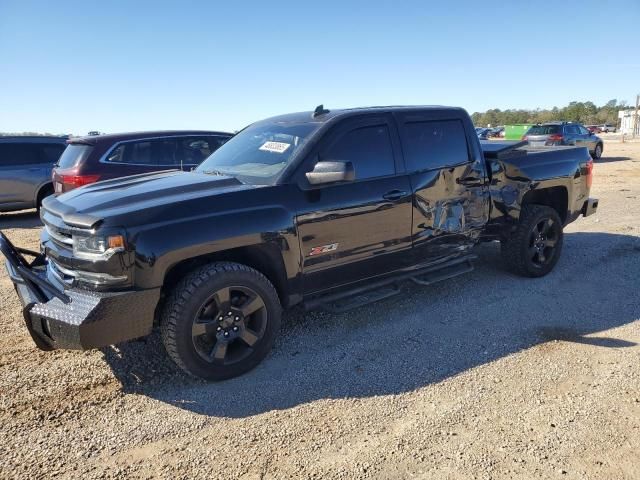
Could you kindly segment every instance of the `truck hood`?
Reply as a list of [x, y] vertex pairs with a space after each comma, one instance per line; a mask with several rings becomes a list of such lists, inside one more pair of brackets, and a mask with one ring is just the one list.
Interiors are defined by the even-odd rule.
[[57, 197], [48, 197], [43, 202], [43, 219], [48, 215], [60, 217], [65, 224], [75, 227], [93, 229], [104, 223], [125, 227], [131, 223], [148, 221], [160, 211], [168, 212], [167, 206], [195, 202], [201, 205], [203, 199], [241, 190], [259, 188], [255, 186], [243, 184], [235, 178], [194, 172], [184, 172], [177, 170], [171, 170], [102, 181], [76, 189]]

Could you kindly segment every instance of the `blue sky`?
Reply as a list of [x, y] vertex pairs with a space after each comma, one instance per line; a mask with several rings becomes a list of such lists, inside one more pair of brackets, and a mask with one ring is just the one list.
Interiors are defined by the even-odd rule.
[[613, 98], [632, 102], [640, 91], [640, 46], [637, 33], [640, 23], [640, 1], [437, 1], [286, 1], [257, 2], [67, 1], [0, 0], [0, 131], [36, 131], [84, 133], [93, 129], [107, 132], [169, 128], [238, 129], [255, 120], [280, 113], [313, 109], [319, 102], [330, 108], [388, 104], [438, 104], [462, 106], [470, 112], [494, 108], [528, 108], [562, 106], [573, 100], [591, 100], [600, 105]]

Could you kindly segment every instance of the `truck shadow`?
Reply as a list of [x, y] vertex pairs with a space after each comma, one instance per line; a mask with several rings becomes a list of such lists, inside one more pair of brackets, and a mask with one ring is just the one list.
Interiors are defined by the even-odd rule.
[[597, 164], [602, 163], [609, 163], [623, 161], [631, 160], [631, 158], [626, 156], [616, 157], [604, 156], [599, 159], [593, 161]]
[[15, 212], [0, 213], [0, 230], [17, 228], [26, 229], [43, 227], [36, 209], [26, 210]]
[[597, 348], [638, 348], [634, 342], [616, 338], [616, 333], [596, 334], [640, 319], [640, 298], [637, 292], [640, 267], [640, 238], [634, 236], [581, 232], [566, 234], [563, 256], [553, 273], [542, 279], [524, 279], [506, 273], [500, 263], [499, 246], [491, 243], [478, 248], [477, 268], [472, 274], [429, 287], [406, 286], [402, 295], [341, 315], [295, 310], [286, 315], [281, 336], [269, 357], [256, 369], [241, 377], [218, 383], [208, 383], [186, 377], [167, 358], [157, 334], [145, 340], [103, 350], [104, 356], [125, 392], [141, 394], [199, 414], [218, 417], [246, 417], [268, 411], [288, 408], [322, 399], [352, 398], [399, 394], [420, 388], [542, 343], [573, 342]]

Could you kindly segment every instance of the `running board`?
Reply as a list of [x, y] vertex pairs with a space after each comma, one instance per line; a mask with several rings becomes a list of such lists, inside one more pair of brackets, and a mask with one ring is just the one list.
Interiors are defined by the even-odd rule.
[[428, 267], [409, 271], [405, 271], [395, 276], [359, 287], [337, 293], [329, 294], [307, 300], [303, 303], [305, 310], [321, 309], [331, 313], [341, 313], [397, 295], [402, 291], [397, 283], [408, 280], [423, 286], [429, 285], [470, 272], [474, 269], [472, 262], [477, 256], [469, 255], [451, 261]]
[[474, 270], [474, 267], [470, 259], [467, 261], [439, 270], [429, 272], [424, 274], [411, 277], [410, 280], [419, 285], [426, 286], [470, 272]]
[[366, 292], [358, 294], [352, 294], [341, 299], [343, 301], [326, 302], [326, 298], [321, 305], [321, 308], [326, 311], [332, 313], [341, 313], [394, 296], [400, 293], [402, 289], [397, 285], [392, 284], [385, 287], [380, 287], [376, 289], [369, 290]]

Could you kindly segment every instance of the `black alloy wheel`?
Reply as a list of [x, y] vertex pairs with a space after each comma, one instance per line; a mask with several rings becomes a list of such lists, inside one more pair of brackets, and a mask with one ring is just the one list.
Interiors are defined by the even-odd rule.
[[176, 285], [172, 287], [165, 303], [160, 321], [162, 339], [168, 354], [177, 365], [191, 375], [208, 380], [222, 380], [238, 376], [254, 368], [267, 356], [280, 329], [281, 309], [279, 297], [272, 283], [261, 272], [242, 264], [231, 262], [214, 262], [189, 273]]
[[556, 254], [556, 247], [560, 234], [560, 227], [552, 218], [546, 218], [535, 224], [531, 230], [529, 238], [529, 248], [528, 252], [530, 257], [530, 261], [538, 268], [542, 268], [552, 261], [553, 261]]
[[563, 244], [563, 224], [558, 211], [549, 206], [533, 204], [523, 206], [518, 223], [513, 231], [501, 241], [502, 255], [507, 267], [514, 273], [522, 276], [533, 277], [541, 277], [549, 273], [555, 266], [559, 259]]
[[242, 286], [231, 286], [222, 288], [209, 297], [199, 309], [197, 314], [193, 321], [192, 332], [193, 345], [200, 357], [207, 362], [228, 365], [239, 362], [245, 359], [251, 354], [256, 343], [264, 336], [267, 322], [267, 315], [265, 303], [261, 297], [250, 288]]

